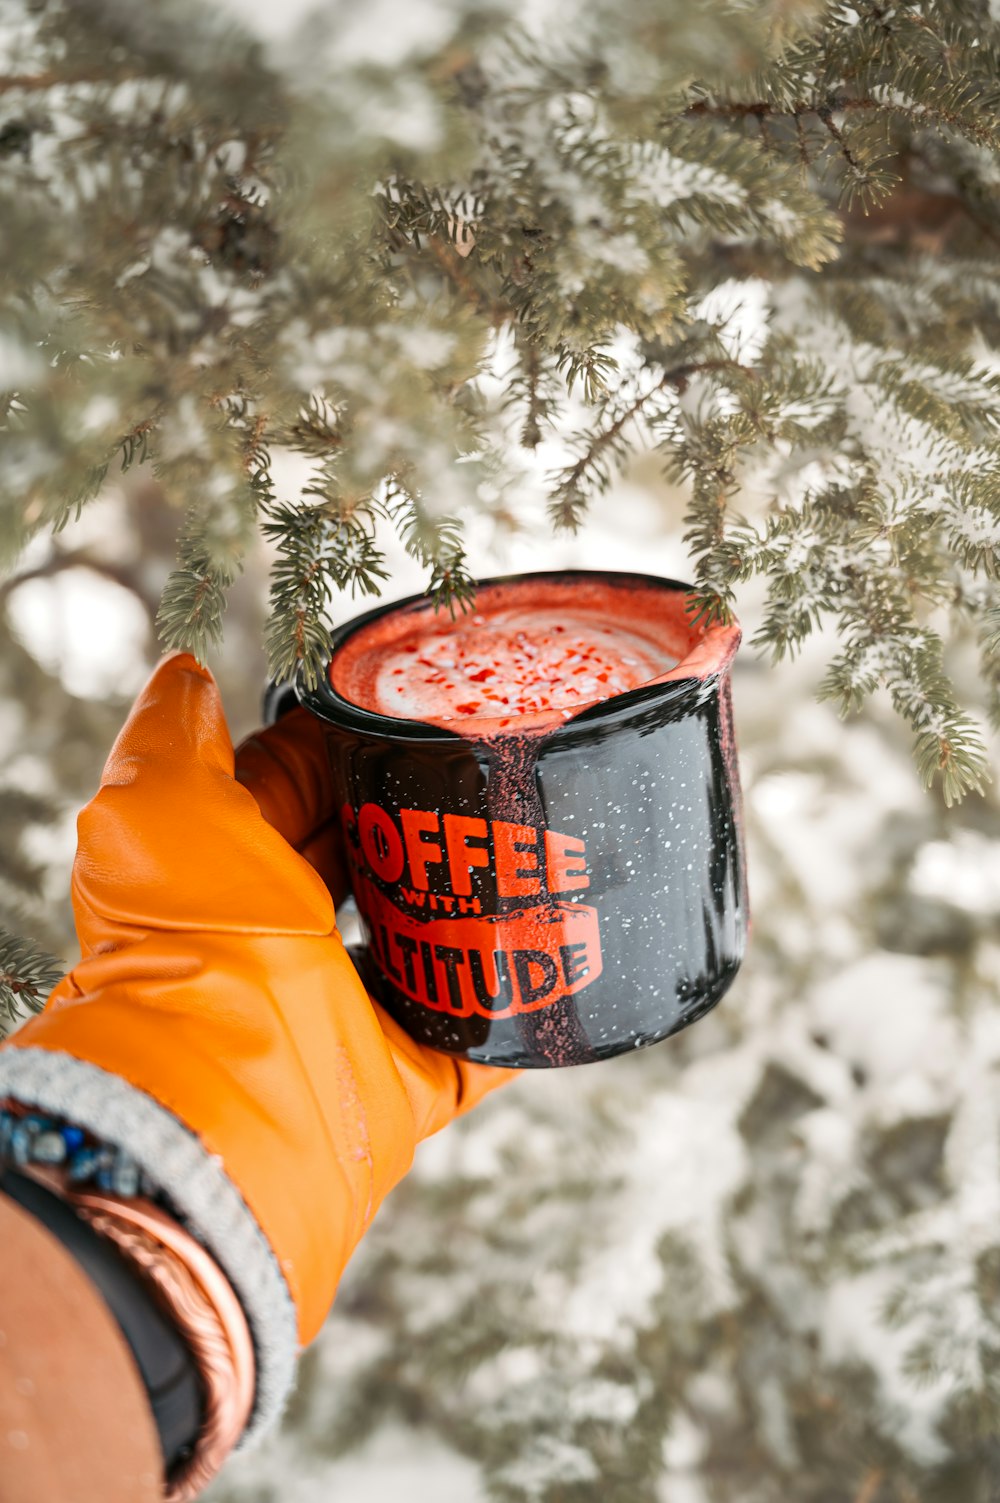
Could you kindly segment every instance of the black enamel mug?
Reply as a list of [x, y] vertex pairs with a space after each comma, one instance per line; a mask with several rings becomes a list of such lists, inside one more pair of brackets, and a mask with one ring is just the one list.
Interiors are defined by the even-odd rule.
[[[687, 585], [643, 575], [561, 571], [481, 581], [479, 592], [531, 587], [571, 601], [573, 591], [596, 581], [625, 590], [655, 591], [656, 619], [677, 665], [656, 680], [582, 708], [556, 724], [513, 722], [499, 735], [386, 715], [346, 699], [325, 676], [315, 688], [296, 686], [298, 699], [325, 723], [350, 878], [366, 941], [359, 963], [372, 994], [418, 1041], [472, 1060], [506, 1067], [554, 1067], [604, 1059], [664, 1039], [706, 1013], [729, 988], [744, 954], [748, 921], [740, 794], [732, 719], [730, 669], [740, 636], [736, 625], [691, 624]], [[434, 609], [423, 595], [379, 607], [340, 626], [331, 636], [331, 664], [355, 637], [390, 614], [416, 618]]]

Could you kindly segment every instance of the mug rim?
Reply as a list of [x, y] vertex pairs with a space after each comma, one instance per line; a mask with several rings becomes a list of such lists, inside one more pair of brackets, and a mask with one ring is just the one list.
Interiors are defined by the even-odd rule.
[[[709, 697], [728, 674], [743, 634], [736, 621], [710, 624], [688, 652], [667, 675], [583, 707], [570, 718], [539, 733], [543, 739], [571, 743], [592, 734], [596, 723], [611, 726], [622, 724], [648, 712], [652, 705], [686, 713]], [[331, 629], [325, 671], [313, 689], [306, 684], [300, 670], [293, 679], [297, 701], [328, 724], [397, 742], [439, 743], [448, 747], [474, 739], [462, 732], [420, 720], [391, 716], [359, 706], [333, 688], [328, 669], [335, 653], [348, 637], [383, 616], [429, 600], [426, 592], [416, 592], [401, 599], [381, 603]], [[635, 571], [569, 568], [519, 572], [476, 579], [475, 588], [530, 581], [583, 579], [642, 584], [673, 593], [692, 593], [694, 587], [685, 582]], [[506, 737], [519, 735], [516, 723], [503, 733]]]

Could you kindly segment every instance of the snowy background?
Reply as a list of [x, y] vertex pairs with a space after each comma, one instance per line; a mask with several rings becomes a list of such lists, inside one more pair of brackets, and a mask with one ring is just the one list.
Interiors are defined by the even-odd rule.
[[[414, 1172], [387, 1202], [345, 1276], [330, 1323], [307, 1354], [284, 1424], [253, 1453], [236, 1458], [209, 1493], [210, 1503], [875, 1503], [998, 1503], [1000, 1449], [1000, 800], [996, 788], [950, 811], [917, 785], [906, 732], [880, 696], [848, 723], [813, 698], [835, 644], [817, 633], [797, 662], [769, 668], [745, 645], [734, 671], [734, 696], [745, 792], [753, 936], [748, 960], [723, 1004], [678, 1039], [601, 1065], [524, 1076], [420, 1150]], [[157, 654], [155, 612], [174, 557], [179, 516], [142, 468], [135, 468], [60, 535], [35, 540], [0, 593], [0, 783], [58, 807], [52, 820], [40, 803], [24, 852], [10, 839], [27, 932], [74, 959], [68, 890], [78, 808], [95, 787], [106, 751]], [[322, 28], [308, 25], [314, 0], [224, 0], [223, 8], [258, 30], [273, 59], [335, 101], [328, 128], [426, 149], [437, 127], [401, 62], [450, 35], [455, 0], [329, 0]], [[567, 459], [544, 443], [509, 488], [482, 495], [467, 530], [475, 573], [567, 566], [633, 569], [684, 579], [689, 571], [681, 536], [684, 497], [664, 486], [655, 455], [641, 456], [596, 506], [579, 538], [552, 539], [542, 523], [544, 474]], [[235, 738], [256, 727], [265, 675], [262, 642], [268, 558], [258, 552], [233, 592], [224, 651], [213, 658]], [[767, 300], [777, 329], [802, 318], [792, 281], [773, 292], [752, 277], [717, 287], [697, 312], [720, 323], [732, 358], [754, 360]], [[852, 370], [851, 430], [875, 457], [886, 488], [926, 453], [896, 410], [874, 405]], [[592, 0], [510, 0], [537, 30], [573, 37], [599, 7]], [[947, 664], [972, 712], [982, 704], [972, 651], [957, 643]], [[391, 598], [425, 583], [390, 538]], [[318, 381], [347, 336], [337, 328], [306, 351]], [[819, 323], [810, 331], [824, 369], [852, 360]], [[761, 597], [749, 586], [738, 600], [748, 642], [761, 619]], [[449, 448], [431, 502], [449, 508], [456, 474]], [[276, 494], [295, 497], [305, 476], [290, 463], [275, 470]], [[4, 345], [8, 386], [21, 378]], [[336, 621], [363, 607], [344, 599]], [[497, 432], [504, 416], [494, 381]]]

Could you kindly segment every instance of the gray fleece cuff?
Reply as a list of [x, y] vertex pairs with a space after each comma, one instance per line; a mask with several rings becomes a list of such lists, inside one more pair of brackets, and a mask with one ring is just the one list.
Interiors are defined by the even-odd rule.
[[64, 1053], [10, 1044], [0, 1051], [0, 1099], [7, 1098], [63, 1117], [109, 1142], [122, 1146], [166, 1193], [184, 1218], [189, 1230], [201, 1240], [225, 1272], [242, 1303], [252, 1331], [257, 1362], [255, 1407], [240, 1449], [255, 1440], [279, 1417], [293, 1385], [298, 1347], [296, 1311], [274, 1253], [219, 1158], [209, 1154], [195, 1134], [147, 1093], [97, 1066]]

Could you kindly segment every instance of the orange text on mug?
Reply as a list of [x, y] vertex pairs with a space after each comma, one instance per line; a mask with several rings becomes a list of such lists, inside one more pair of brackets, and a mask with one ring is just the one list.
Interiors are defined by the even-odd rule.
[[[354, 877], [355, 894], [370, 929], [372, 946], [383, 969], [411, 999], [427, 1007], [461, 1016], [511, 1016], [554, 1004], [596, 980], [602, 968], [597, 909], [576, 901], [560, 901], [558, 896], [588, 888], [585, 841], [550, 829], [426, 810], [401, 809], [397, 819], [371, 801], [357, 811], [345, 803], [341, 815]], [[512, 903], [506, 912], [490, 912], [474, 889], [474, 879], [487, 881], [497, 897]], [[440, 868], [450, 890], [430, 891], [429, 867]], [[517, 907], [518, 899], [533, 900], [529, 907]]]

